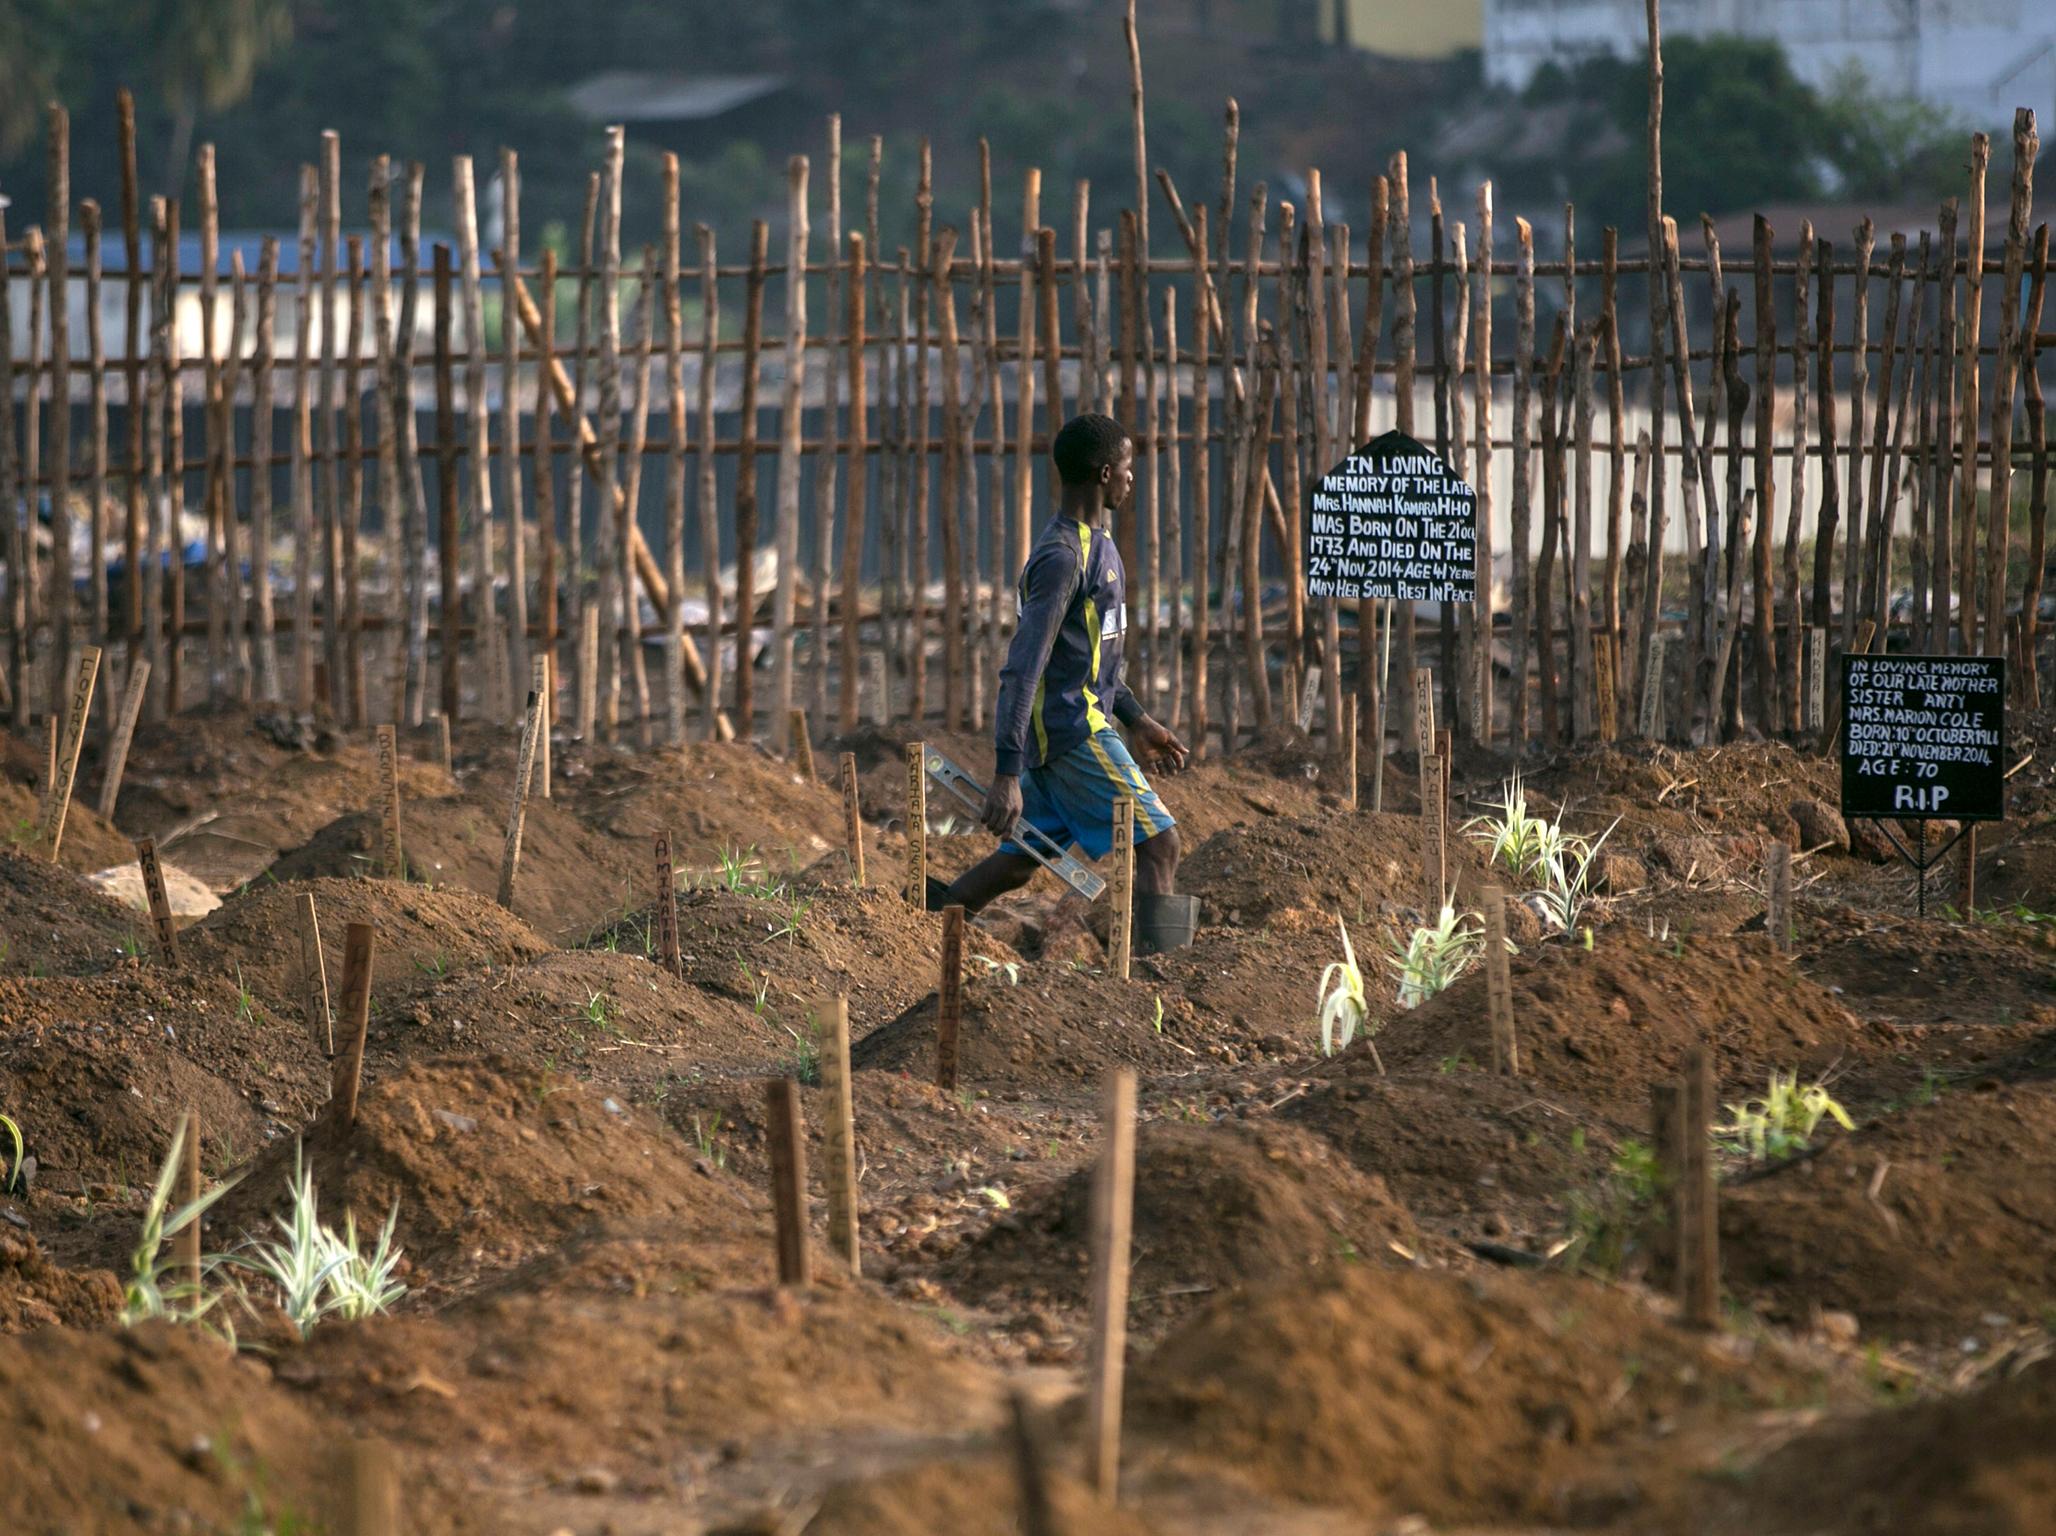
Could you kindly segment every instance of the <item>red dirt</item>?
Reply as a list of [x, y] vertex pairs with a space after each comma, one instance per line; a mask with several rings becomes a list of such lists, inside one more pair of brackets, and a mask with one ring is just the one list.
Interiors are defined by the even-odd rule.
[[112, 1271], [62, 1268], [45, 1257], [33, 1235], [8, 1224], [0, 1225], [0, 1335], [58, 1326], [84, 1328], [103, 1327], [119, 1321], [123, 1308], [122, 1282]]
[[135, 947], [150, 943], [148, 919], [109, 899], [69, 869], [14, 851], [0, 851], [0, 940], [6, 951], [0, 958], [0, 974], [73, 974], [106, 968], [120, 961], [125, 940]]

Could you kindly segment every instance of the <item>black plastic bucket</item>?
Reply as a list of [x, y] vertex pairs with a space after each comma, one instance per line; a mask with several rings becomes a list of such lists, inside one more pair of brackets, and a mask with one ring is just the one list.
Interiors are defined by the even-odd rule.
[[1193, 895], [1137, 893], [1134, 899], [1134, 934], [1137, 951], [1144, 953], [1162, 952], [1182, 948], [1192, 943], [1197, 925], [1199, 901]]

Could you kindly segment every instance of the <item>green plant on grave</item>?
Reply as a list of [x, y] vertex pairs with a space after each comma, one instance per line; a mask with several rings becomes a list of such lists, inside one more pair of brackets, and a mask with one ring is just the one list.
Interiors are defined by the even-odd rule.
[[25, 1161], [25, 1146], [21, 1130], [17, 1122], [5, 1114], [0, 1114], [0, 1129], [4, 1129], [13, 1149], [11, 1160], [0, 1160], [0, 1194], [5, 1194], [10, 1190]]
[[237, 986], [237, 1018], [244, 1023], [253, 1025], [256, 1021], [256, 999], [254, 993], [245, 985], [239, 962], [235, 966]]
[[701, 1116], [695, 1112], [693, 1119], [695, 1142], [701, 1156], [711, 1159], [717, 1169], [726, 1169], [726, 1152], [717, 1139], [724, 1123], [724, 1116], [717, 1111], [710, 1123], [703, 1123]]
[[1366, 1043], [1381, 1075], [1384, 1070], [1373, 1039], [1375, 1025], [1369, 1025], [1369, 1009], [1363, 974], [1357, 961], [1346, 925], [1338, 912], [1338, 926], [1343, 948], [1343, 959], [1325, 966], [1318, 986], [1317, 1017], [1323, 1053], [1331, 1056], [1348, 1046], [1360, 1028], [1365, 1031]]
[[171, 1202], [191, 1124], [188, 1117], [181, 1116], [147, 1203], [139, 1238], [130, 1256], [130, 1275], [124, 1290], [123, 1321], [128, 1326], [153, 1318], [197, 1323], [221, 1300], [221, 1294], [206, 1295], [205, 1281], [224, 1261], [222, 1254], [202, 1257], [200, 1282], [172, 1277], [183, 1268], [179, 1260], [163, 1256], [163, 1245], [193, 1225], [234, 1186], [234, 1179], [205, 1189], [195, 1199], [174, 1207]]
[[1413, 1009], [1448, 987], [1484, 953], [1484, 927], [1475, 914], [1458, 914], [1446, 899], [1434, 926], [1416, 927], [1403, 945], [1395, 941], [1389, 944], [1388, 962], [1399, 975], [1398, 1000], [1402, 1007]]
[[1797, 1072], [1783, 1073], [1773, 1069], [1765, 1096], [1726, 1106], [1731, 1119], [1713, 1130], [1715, 1144], [1759, 1162], [1781, 1159], [1805, 1151], [1822, 1119], [1831, 1118], [1845, 1130], [1854, 1130], [1852, 1118], [1819, 1081], [1801, 1088]]
[[792, 1050], [785, 1056], [783, 1064], [788, 1074], [804, 1085], [817, 1086], [820, 1080], [820, 1054], [815, 1016], [809, 1011], [805, 1031], [797, 1030], [788, 1024], [783, 1026], [794, 1043]]
[[[118, 953], [128, 959], [140, 959], [143, 954], [143, 947], [139, 935], [133, 930], [128, 930], [117, 944]], [[0, 963], [4, 963], [4, 955], [0, 955]]]
[[1554, 823], [1529, 811], [1519, 771], [1504, 785], [1497, 815], [1489, 813], [1470, 819], [1461, 830], [1474, 840], [1488, 845], [1488, 863], [1515, 880], [1529, 881], [1543, 862], [1552, 838], [1561, 841], [1561, 819]]
[[312, 1170], [304, 1165], [300, 1147], [296, 1145], [294, 1170], [288, 1184], [287, 1213], [273, 1218], [277, 1238], [250, 1240], [229, 1259], [238, 1267], [271, 1283], [290, 1323], [302, 1339], [326, 1316], [358, 1320], [386, 1312], [406, 1289], [395, 1277], [403, 1253], [395, 1242], [397, 1203], [368, 1251], [361, 1245], [353, 1213], [347, 1215], [342, 1235], [320, 1222]]
[[782, 901], [781, 915], [771, 928], [771, 938], [785, 938], [789, 945], [803, 934], [803, 921], [813, 903], [813, 899], [802, 897], [788, 887], [781, 884], [775, 893]]
[[1562, 846], [1551, 849], [1541, 870], [1539, 896], [1542, 918], [1555, 930], [1567, 934], [1575, 932], [1591, 900], [1590, 879], [1593, 863], [1607, 839], [1619, 824], [1617, 817], [1596, 839], [1566, 838]]
[[973, 954], [967, 958], [971, 961], [984, 966], [988, 976], [1003, 977], [1008, 986], [1018, 986], [1021, 974], [1021, 965], [1015, 961], [1002, 962], [986, 955]]
[[592, 991], [580, 1011], [580, 1016], [586, 1023], [605, 1030], [610, 1026], [612, 1002], [605, 992]]
[[1569, 1199], [1570, 1233], [1551, 1255], [1572, 1269], [1588, 1269], [1607, 1276], [1618, 1276], [1647, 1225], [1664, 1220], [1662, 1175], [1653, 1149], [1640, 1141], [1626, 1140], [1618, 1145], [1607, 1172], [1592, 1190], [1574, 1192]]

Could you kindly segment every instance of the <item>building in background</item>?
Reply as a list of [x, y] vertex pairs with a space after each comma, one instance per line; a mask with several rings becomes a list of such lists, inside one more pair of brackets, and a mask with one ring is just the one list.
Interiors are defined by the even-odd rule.
[[[1916, 98], [1952, 113], [1968, 128], [2009, 133], [2015, 107], [2032, 106], [2045, 133], [2056, 112], [2056, 0], [1665, 0], [1661, 13], [1664, 36], [1730, 34], [1782, 43], [1797, 76], [1819, 87], [1830, 86], [1853, 65], [1882, 93]], [[1595, 53], [1634, 56], [1646, 48], [1646, 0], [1482, 0], [1483, 70], [1488, 83], [1523, 88], [1545, 64], [1572, 62]]]
[[1324, 41], [1334, 42], [1338, 20], [1347, 31], [1341, 41], [1359, 50], [1395, 58], [1429, 60], [1445, 58], [1465, 50], [1477, 50], [1483, 43], [1485, 0], [1325, 0], [1319, 7], [1320, 34]]

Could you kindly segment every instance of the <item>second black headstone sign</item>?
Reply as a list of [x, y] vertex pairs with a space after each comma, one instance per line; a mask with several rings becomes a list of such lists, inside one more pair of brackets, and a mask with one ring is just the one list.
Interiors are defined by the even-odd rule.
[[1477, 497], [1436, 452], [1397, 430], [1385, 433], [1351, 455], [1314, 484], [1307, 516], [1307, 592], [1310, 597], [1349, 599], [1376, 597], [1413, 601], [1475, 601], [1476, 590]]
[[2002, 658], [1976, 656], [1850, 655], [1843, 657], [1842, 810], [1845, 817], [1885, 820], [2000, 820], [2005, 816], [2005, 663]]

